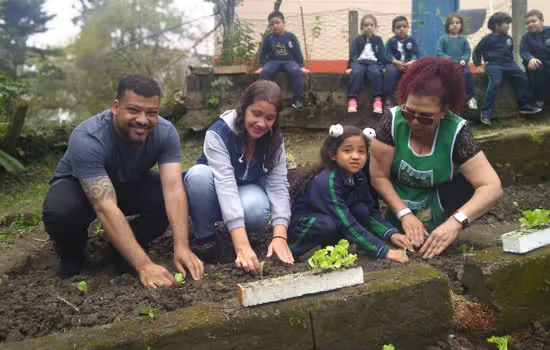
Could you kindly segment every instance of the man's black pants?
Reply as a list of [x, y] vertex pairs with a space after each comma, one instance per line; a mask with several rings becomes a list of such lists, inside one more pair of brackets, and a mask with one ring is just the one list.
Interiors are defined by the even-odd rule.
[[[43, 219], [46, 231], [55, 243], [56, 250], [62, 259], [75, 260], [81, 258], [87, 242], [89, 225], [96, 218], [96, 214], [78, 180], [74, 178], [66, 178], [55, 181], [46, 196], [43, 205]], [[118, 206], [126, 216], [139, 214], [139, 217], [131, 221], [130, 225], [138, 242], [142, 247], [146, 248], [150, 241], [164, 233], [168, 225], [159, 174], [151, 171], [138, 182], [121, 184], [113, 184], [116, 192]]]

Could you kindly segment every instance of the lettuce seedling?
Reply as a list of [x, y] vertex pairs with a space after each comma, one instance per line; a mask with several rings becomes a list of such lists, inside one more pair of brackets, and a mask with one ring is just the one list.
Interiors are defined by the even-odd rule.
[[336, 246], [328, 246], [315, 252], [313, 256], [308, 260], [308, 264], [312, 267], [315, 273], [319, 273], [328, 270], [334, 270], [342, 268], [347, 268], [353, 265], [357, 258], [357, 254], [352, 254], [348, 253], [349, 243], [346, 239], [341, 239]]
[[521, 213], [525, 216], [519, 219], [522, 227], [533, 228], [546, 225], [550, 223], [550, 210], [542, 209], [536, 209], [534, 210], [526, 210]]
[[157, 308], [152, 308], [149, 304], [149, 306], [141, 310], [140, 313], [141, 316], [146, 316], [150, 318], [152, 320], [156, 319], [157, 316], [159, 312], [159, 309]]
[[215, 274], [216, 278], [220, 279], [224, 279], [225, 278], [224, 274], [218, 272], [218, 273]]
[[395, 350], [395, 348], [393, 344], [386, 344], [388, 345], [383, 345], [383, 346], [382, 350]]
[[500, 337], [494, 336], [487, 338], [487, 340], [489, 343], [493, 343], [497, 345], [499, 350], [508, 350], [508, 342], [511, 337], [510, 335], [505, 335], [507, 336], [502, 336]]
[[77, 289], [81, 291], [85, 294], [89, 293], [88, 292], [88, 285], [86, 281], [82, 281], [77, 284]]
[[177, 283], [177, 285], [182, 285], [186, 282], [184, 278], [182, 273], [175, 273], [174, 277]]

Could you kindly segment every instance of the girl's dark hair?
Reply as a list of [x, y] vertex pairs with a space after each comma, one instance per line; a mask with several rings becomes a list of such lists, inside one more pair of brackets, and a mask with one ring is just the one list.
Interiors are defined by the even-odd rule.
[[542, 12], [536, 9], [535, 9], [528, 11], [525, 17], [526, 18], [533, 16], [535, 16], [539, 18], [539, 20], [544, 21], [544, 17]]
[[459, 19], [461, 26], [459, 33], [460, 34], [462, 34], [464, 27], [464, 21], [463, 17], [456, 13], [452, 13], [446, 18], [445, 25], [445, 31], [448, 35], [450, 32], [450, 30], [449, 30], [452, 20], [455, 18]]
[[283, 13], [279, 11], [272, 11], [268, 16], [268, 22], [272, 22], [270, 21], [274, 18], [280, 18], [283, 23], [285, 22], [285, 19]]
[[402, 16], [396, 16], [392, 21], [392, 31], [395, 30], [396, 25], [399, 21], [400, 22], [404, 21], [408, 23], [408, 19], [406, 17]]
[[452, 60], [438, 57], [425, 56], [414, 63], [406, 72], [399, 82], [397, 92], [399, 104], [404, 104], [409, 94], [421, 96], [431, 96], [440, 98], [440, 105], [442, 109], [447, 107], [453, 112], [458, 114], [462, 110], [465, 98], [465, 85], [462, 71], [456, 63]]
[[500, 25], [505, 23], [509, 24], [512, 23], [512, 17], [506, 13], [502, 12], [496, 12], [489, 18], [488, 23], [488, 27], [493, 33], [496, 29], [496, 25]]
[[281, 91], [279, 86], [275, 82], [264, 80], [253, 82], [248, 88], [247, 88], [241, 97], [236, 107], [236, 114], [235, 124], [237, 133], [241, 139], [241, 145], [243, 153], [246, 153], [248, 146], [248, 133], [245, 127], [245, 116], [247, 108], [255, 102], [260, 101], [264, 101], [274, 105], [277, 113], [275, 121], [271, 129], [268, 133], [257, 140], [256, 148], [261, 150], [264, 157], [264, 166], [270, 170], [275, 166], [277, 153], [282, 143], [282, 136], [279, 124], [279, 115], [281, 108]]
[[333, 169], [338, 167], [336, 161], [331, 160], [331, 157], [336, 155], [338, 149], [347, 137], [357, 136], [361, 136], [365, 139], [365, 144], [368, 150], [370, 142], [361, 130], [355, 126], [347, 125], [343, 127], [343, 131], [342, 135], [335, 137], [329, 135], [326, 137], [320, 150], [320, 162], [311, 167], [307, 168], [304, 173], [299, 173], [295, 182], [292, 180], [290, 194], [292, 200], [304, 193], [308, 183], [325, 168], [329, 168]]
[[367, 14], [363, 16], [360, 23], [361, 23], [361, 27], [363, 27], [363, 24], [365, 20], [370, 19], [374, 22], [375, 27], [378, 27], [377, 22], [377, 20], [375, 16], [371, 14]]

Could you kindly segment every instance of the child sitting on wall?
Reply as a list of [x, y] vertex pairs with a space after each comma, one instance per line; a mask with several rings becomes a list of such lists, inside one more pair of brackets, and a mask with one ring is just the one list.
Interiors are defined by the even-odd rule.
[[297, 38], [293, 33], [285, 31], [285, 23], [284, 16], [280, 11], [275, 11], [269, 14], [268, 19], [272, 32], [265, 37], [261, 45], [260, 60], [260, 68], [254, 72], [260, 75], [260, 80], [273, 80], [276, 74], [280, 71], [286, 71], [290, 76], [294, 93], [293, 108], [301, 108], [304, 106], [303, 89], [303, 78], [302, 73], [309, 73], [308, 69], [304, 67], [304, 60], [299, 42]]
[[406, 17], [402, 16], [398, 16], [392, 20], [392, 30], [395, 35], [386, 42], [386, 62], [384, 78], [384, 94], [386, 97], [386, 104], [387, 108], [393, 107], [393, 97], [400, 77], [414, 61], [420, 57], [418, 45], [415, 39], [408, 35], [409, 29], [409, 23]]
[[445, 24], [445, 31], [447, 34], [442, 36], [438, 41], [437, 50], [437, 56], [439, 57], [451, 59], [460, 65], [464, 75], [466, 96], [468, 107], [471, 109], [478, 109], [477, 102], [475, 98], [475, 94], [473, 78], [472, 74], [468, 65], [470, 60], [471, 50], [470, 46], [466, 38], [460, 35], [462, 34], [464, 22], [463, 17], [457, 14], [452, 14], [447, 17]]
[[352, 44], [346, 74], [351, 74], [348, 96], [348, 113], [357, 112], [357, 99], [364, 84], [365, 80], [367, 80], [371, 88], [374, 97], [373, 112], [380, 114], [383, 112], [383, 104], [382, 100], [383, 90], [383, 65], [385, 60], [384, 55], [384, 44], [381, 37], [374, 34], [377, 27], [377, 21], [374, 15], [366, 14], [361, 21], [361, 27], [363, 34], [357, 37]]
[[[508, 14], [501, 12], [496, 12], [489, 18], [488, 28], [493, 32], [483, 37], [474, 50], [473, 59], [474, 64], [478, 67], [479, 72], [487, 71], [489, 78], [489, 84], [486, 95], [480, 118], [482, 123], [490, 125], [492, 121], [492, 113], [497, 95], [505, 75], [512, 81], [517, 97], [520, 114], [532, 114], [540, 112], [541, 108], [536, 107], [529, 104], [528, 87], [528, 81], [525, 74], [514, 61], [513, 54], [513, 38], [507, 34], [511, 23], [512, 19]], [[482, 58], [486, 65], [486, 68], [481, 67]]]
[[550, 26], [544, 26], [544, 18], [542, 13], [535, 9], [528, 12], [525, 20], [528, 32], [522, 36], [520, 47], [520, 54], [523, 60], [534, 95], [536, 107], [544, 107], [544, 96], [547, 91], [547, 86], [550, 81]]
[[383, 243], [385, 239], [400, 247], [413, 251], [412, 245], [405, 235], [399, 234], [398, 230], [381, 217], [376, 197], [372, 195], [368, 175], [363, 171], [368, 157], [368, 128], [364, 132], [353, 126], [342, 126], [338, 124], [331, 127], [321, 149], [321, 164], [310, 172], [298, 186], [306, 186], [305, 191], [294, 202], [288, 235], [289, 247], [294, 255], [298, 257], [318, 245], [332, 244], [343, 237], [357, 244], [378, 258], [386, 258], [402, 263], [409, 262], [405, 251], [390, 248]]

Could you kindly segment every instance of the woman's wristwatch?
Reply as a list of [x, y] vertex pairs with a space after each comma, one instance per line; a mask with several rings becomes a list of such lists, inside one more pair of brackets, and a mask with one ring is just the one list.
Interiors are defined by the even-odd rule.
[[461, 224], [463, 229], [469, 226], [469, 222], [467, 215], [464, 212], [460, 211], [456, 211], [452, 216], [455, 220]]

